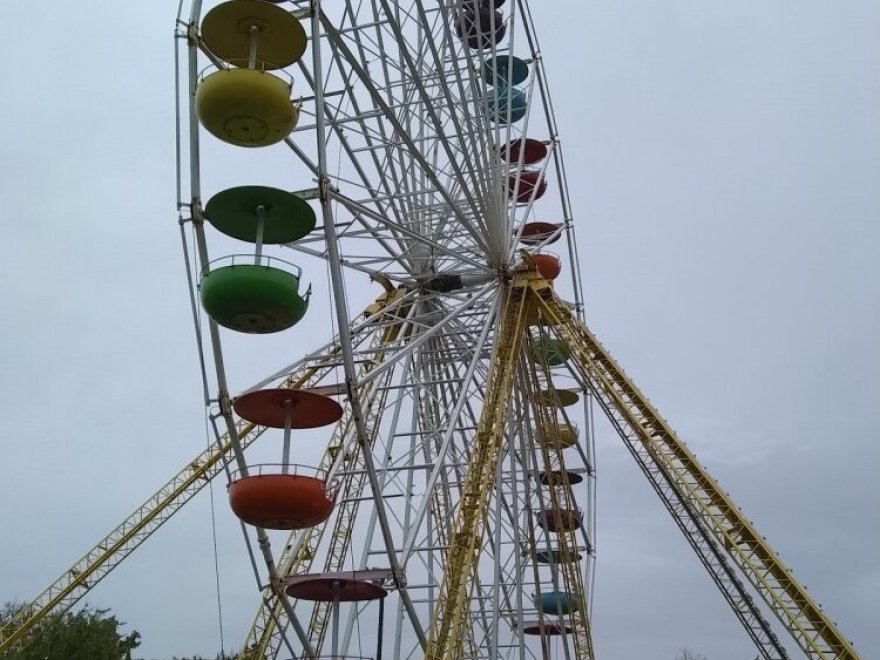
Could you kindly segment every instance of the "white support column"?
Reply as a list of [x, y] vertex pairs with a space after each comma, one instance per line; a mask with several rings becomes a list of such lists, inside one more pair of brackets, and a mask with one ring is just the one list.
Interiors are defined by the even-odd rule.
[[312, 0], [312, 45], [315, 89], [318, 165], [318, 185], [321, 203], [333, 295], [340, 335], [348, 398], [367, 472], [390, 565], [400, 597], [404, 603], [413, 629], [423, 648], [428, 644], [416, 610], [406, 589], [406, 579], [396, 555], [392, 536], [368, 440], [359, 399], [359, 386], [351, 346], [350, 328], [340, 264], [340, 257], [331, 204], [327, 166], [325, 114], [322, 80], [321, 33], [322, 13], [320, 0]]

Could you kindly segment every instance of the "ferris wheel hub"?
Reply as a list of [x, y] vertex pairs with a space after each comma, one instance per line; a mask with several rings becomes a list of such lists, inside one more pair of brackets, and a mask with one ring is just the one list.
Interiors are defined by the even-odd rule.
[[431, 291], [441, 293], [449, 292], [483, 284], [490, 282], [498, 278], [498, 274], [487, 272], [465, 272], [461, 273], [443, 273], [435, 275], [421, 281], [420, 284], [421, 288]]

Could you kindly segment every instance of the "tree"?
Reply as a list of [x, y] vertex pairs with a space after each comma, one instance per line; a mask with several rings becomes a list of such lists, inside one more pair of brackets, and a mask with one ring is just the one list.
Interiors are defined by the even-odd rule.
[[[49, 615], [35, 633], [17, 650], [7, 652], [0, 656], [0, 660], [131, 660], [131, 652], [140, 645], [140, 634], [136, 631], [125, 634], [119, 629], [126, 624], [109, 615], [109, 610], [92, 608], [87, 605], [75, 613], [68, 612]], [[0, 625], [22, 607], [7, 602], [0, 611]]]
[[697, 653], [690, 649], [684, 646], [674, 660], [709, 660], [705, 655]]
[[237, 652], [228, 654], [224, 652], [222, 652], [218, 654], [213, 659], [209, 658], [205, 658], [201, 656], [188, 656], [179, 658], [175, 656], [170, 660], [236, 660], [238, 656]]

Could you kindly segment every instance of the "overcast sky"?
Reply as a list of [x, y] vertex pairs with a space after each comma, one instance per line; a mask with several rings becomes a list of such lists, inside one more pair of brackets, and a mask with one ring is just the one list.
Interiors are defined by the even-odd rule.
[[[880, 5], [873, 1], [608, 1], [533, 3], [567, 162], [592, 328], [867, 658], [880, 656], [880, 478], [880, 411], [880, 278], [877, 265], [880, 207]], [[206, 433], [174, 205], [172, 25], [177, 2], [63, 4], [8, 0], [3, 5], [5, 66], [0, 188], [5, 248], [0, 270], [4, 319], [0, 355], [3, 468], [0, 493], [0, 599], [28, 601], [205, 446]], [[602, 425], [598, 435], [599, 487], [598, 573], [593, 626], [599, 658], [671, 660], [685, 644], [715, 660], [746, 660], [755, 656], [748, 641], [619, 441]], [[89, 595], [89, 603], [109, 607], [143, 635], [142, 656], [149, 658], [219, 651], [209, 497], [205, 491]], [[226, 648], [238, 648], [258, 600], [237, 528], [218, 484], [219, 559]], [[300, 341], [320, 334], [330, 321], [322, 307], [301, 328]]]

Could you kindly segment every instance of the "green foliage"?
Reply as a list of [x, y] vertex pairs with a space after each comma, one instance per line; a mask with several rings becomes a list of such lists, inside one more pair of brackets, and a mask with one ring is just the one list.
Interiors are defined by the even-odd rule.
[[171, 660], [237, 660], [237, 653], [232, 653], [228, 654], [224, 653], [220, 653], [213, 658], [207, 658], [200, 656], [192, 656], [180, 657], [174, 656]]
[[[115, 616], [108, 616], [109, 610], [92, 608], [87, 605], [80, 611], [49, 615], [35, 633], [17, 650], [7, 652], [0, 656], [0, 660], [131, 660], [131, 653], [140, 643], [140, 634], [136, 631], [125, 634], [119, 629], [126, 624], [117, 620]], [[0, 611], [0, 625], [11, 617], [20, 607], [7, 602]]]

